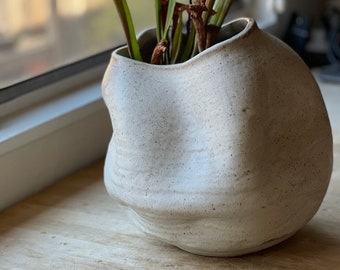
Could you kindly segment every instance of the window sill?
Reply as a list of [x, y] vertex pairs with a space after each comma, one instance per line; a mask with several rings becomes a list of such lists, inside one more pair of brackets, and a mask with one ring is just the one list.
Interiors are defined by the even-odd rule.
[[68, 92], [40, 101], [36, 104], [27, 108], [22, 108], [19, 112], [4, 114], [0, 119], [1, 123], [0, 142], [0, 169], [1, 173], [0, 184], [0, 211], [18, 201], [42, 189], [69, 174], [104, 156], [112, 131], [108, 114], [101, 96], [100, 79], [94, 82]]

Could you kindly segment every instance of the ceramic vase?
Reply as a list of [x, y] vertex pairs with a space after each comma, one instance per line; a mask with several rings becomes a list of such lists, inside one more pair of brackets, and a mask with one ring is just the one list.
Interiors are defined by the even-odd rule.
[[[259, 29], [252, 18], [240, 18], [225, 25], [221, 31], [218, 43], [186, 62], [179, 64], [158, 66], [129, 59], [126, 47], [114, 51], [103, 80], [103, 96], [112, 120], [113, 134], [107, 153], [104, 172], [104, 180], [108, 193], [131, 211], [133, 219], [142, 231], [155, 238], [193, 253], [211, 256], [236, 256], [260, 250], [281, 242], [294, 234], [312, 218], [319, 208], [327, 189], [332, 169], [332, 140], [330, 124], [321, 93], [309, 69], [295, 53], [281, 41]], [[140, 39], [144, 51], [149, 50], [148, 42], [154, 43], [154, 31], [147, 31]]]

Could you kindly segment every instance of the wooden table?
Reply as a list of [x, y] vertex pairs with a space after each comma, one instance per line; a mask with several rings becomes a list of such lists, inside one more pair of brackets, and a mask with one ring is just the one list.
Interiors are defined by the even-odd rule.
[[[337, 138], [339, 134], [334, 134], [334, 169], [329, 189], [322, 205], [315, 217], [294, 236], [281, 244], [258, 253], [236, 258], [220, 258], [206, 257], [194, 255], [152, 240], [140, 233], [129, 219], [124, 209], [119, 208], [106, 192], [103, 183], [102, 175], [103, 161], [98, 162], [61, 181], [44, 191], [0, 213], [0, 269], [26, 269], [43, 270], [56, 269], [62, 270], [75, 269], [217, 269], [324, 269], [330, 270], [340, 269], [340, 142]], [[330, 115], [334, 124], [339, 115]], [[337, 107], [328, 109], [332, 113], [340, 106], [339, 102]], [[340, 85], [337, 89], [329, 87], [329, 91], [338, 90], [340, 95]], [[334, 101], [331, 94], [327, 96]]]

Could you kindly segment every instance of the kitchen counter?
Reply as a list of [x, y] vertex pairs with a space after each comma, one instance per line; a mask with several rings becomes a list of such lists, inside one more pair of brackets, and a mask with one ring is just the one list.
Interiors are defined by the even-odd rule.
[[0, 269], [63, 269], [226, 269], [325, 269], [329, 270], [340, 269], [340, 85], [320, 83], [333, 128], [334, 144], [334, 168], [329, 188], [321, 207], [313, 219], [294, 236], [280, 244], [260, 252], [236, 258], [218, 258], [198, 256], [180, 250], [174, 247], [157, 242], [143, 235], [130, 220], [125, 210], [121, 208], [107, 195], [103, 183], [103, 160], [99, 161], [85, 168], [45, 190], [7, 209], [0, 214]]

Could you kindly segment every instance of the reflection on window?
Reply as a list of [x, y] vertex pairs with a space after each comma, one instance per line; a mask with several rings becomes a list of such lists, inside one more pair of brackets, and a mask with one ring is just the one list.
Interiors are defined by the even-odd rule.
[[[125, 42], [119, 19], [112, 0], [0, 0], [0, 89], [17, 82], [40, 74], [50, 70], [73, 62], [104, 50], [109, 49]], [[130, 0], [129, 4], [137, 32], [154, 24], [153, 7], [153, 1], [147, 0]], [[147, 13], [146, 10], [153, 10]]]

